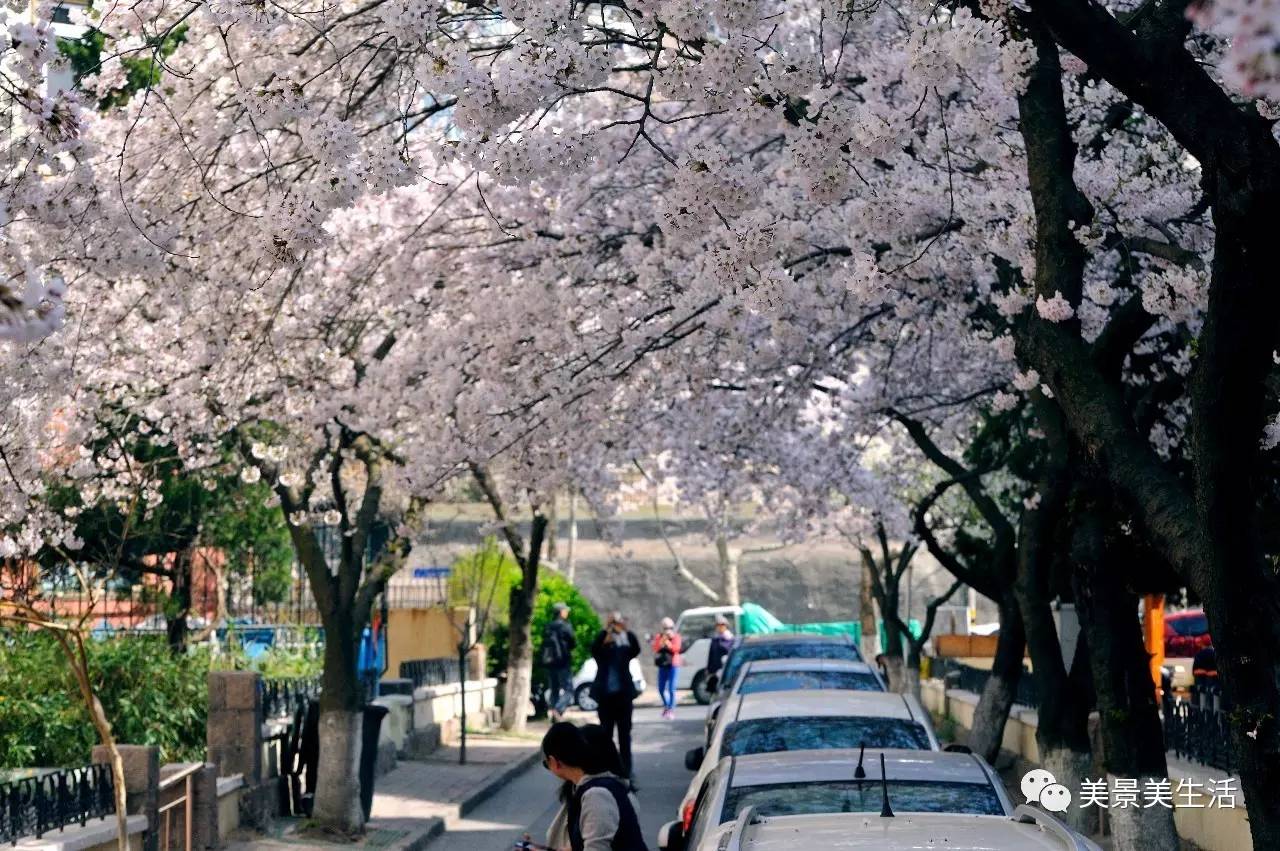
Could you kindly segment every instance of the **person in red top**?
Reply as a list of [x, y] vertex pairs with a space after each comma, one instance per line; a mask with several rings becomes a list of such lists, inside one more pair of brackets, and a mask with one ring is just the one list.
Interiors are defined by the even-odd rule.
[[664, 705], [663, 718], [672, 720], [675, 716], [677, 670], [681, 663], [682, 640], [675, 630], [675, 625], [671, 618], [665, 616], [661, 623], [661, 631], [652, 639], [652, 648], [655, 654], [655, 662], [658, 673], [658, 689]]

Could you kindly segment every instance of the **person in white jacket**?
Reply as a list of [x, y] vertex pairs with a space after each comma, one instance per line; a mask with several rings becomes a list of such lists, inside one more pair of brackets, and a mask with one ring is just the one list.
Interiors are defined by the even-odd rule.
[[638, 803], [625, 781], [617, 773], [621, 767], [617, 750], [603, 729], [595, 724], [581, 729], [566, 721], [551, 726], [543, 741], [544, 767], [566, 783], [561, 790], [562, 806], [547, 833], [547, 845], [556, 851], [647, 851], [638, 821]]

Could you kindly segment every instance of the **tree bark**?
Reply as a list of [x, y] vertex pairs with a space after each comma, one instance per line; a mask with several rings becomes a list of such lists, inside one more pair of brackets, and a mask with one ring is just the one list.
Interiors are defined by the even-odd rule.
[[878, 635], [871, 569], [865, 563], [859, 569], [859, 599], [860, 651], [864, 659], [869, 660], [875, 659], [879, 652], [878, 645]]
[[527, 710], [532, 688], [533, 647], [531, 632], [532, 618], [537, 589], [539, 560], [547, 527], [547, 518], [536, 510], [533, 518], [527, 555], [516, 559], [521, 565], [521, 581], [513, 590], [510, 598], [508, 662], [504, 704], [501, 721], [502, 730], [523, 732], [527, 724]]
[[724, 593], [723, 598], [726, 605], [736, 606], [741, 604], [739, 580], [739, 553], [731, 546], [723, 533], [718, 533], [715, 541], [720, 567], [722, 572]]
[[997, 600], [1000, 625], [991, 673], [985, 685], [975, 712], [973, 725], [968, 744], [972, 750], [994, 765], [999, 757], [1004, 731], [1024, 669], [1023, 664], [1026, 641], [1021, 614], [1013, 595], [1009, 593]]
[[[1101, 520], [1083, 507], [1073, 543], [1076, 597], [1088, 645], [1101, 724], [1105, 768], [1110, 777], [1137, 778], [1144, 789], [1147, 779], [1167, 780], [1168, 772], [1162, 726], [1139, 624], [1135, 617], [1138, 595], [1119, 581], [1125, 568], [1109, 556], [1119, 548], [1108, 543]], [[1141, 851], [1148, 848], [1178, 848], [1179, 842], [1171, 809], [1156, 807], [1111, 809], [1110, 813], [1115, 851]]]
[[192, 596], [194, 544], [175, 553], [171, 573], [171, 585], [169, 597], [169, 609], [173, 612], [172, 616], [166, 618], [166, 633], [168, 645], [172, 654], [181, 656], [187, 649], [188, 619], [192, 604]]

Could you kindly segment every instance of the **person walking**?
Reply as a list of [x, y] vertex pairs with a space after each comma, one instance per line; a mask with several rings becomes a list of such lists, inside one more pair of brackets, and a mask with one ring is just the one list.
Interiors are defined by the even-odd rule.
[[635, 634], [627, 629], [626, 620], [620, 612], [612, 612], [607, 624], [594, 640], [591, 651], [597, 665], [596, 677], [592, 685], [592, 695], [598, 703], [598, 715], [601, 725], [612, 740], [616, 729], [618, 748], [625, 777], [635, 786], [631, 747], [632, 718], [634, 702], [637, 695], [629, 664], [640, 654], [641, 646]]
[[[590, 724], [577, 728], [586, 741], [593, 764], [589, 769], [592, 774], [607, 773], [622, 780], [622, 772], [619, 754], [612, 740], [599, 724]], [[558, 851], [571, 848], [568, 830], [568, 804], [575, 791], [574, 783], [566, 780], [562, 782], [557, 794], [560, 805], [546, 832], [546, 847]], [[638, 808], [638, 803], [633, 795], [629, 795], [633, 808]], [[531, 836], [525, 833], [524, 840], [531, 843]]]
[[564, 795], [563, 818], [557, 816], [548, 835], [549, 845], [557, 851], [647, 851], [638, 817], [638, 804], [624, 780], [610, 769], [621, 767], [616, 752], [612, 752], [612, 740], [604, 730], [596, 735], [567, 722], [556, 722], [542, 739], [543, 766], [568, 785], [561, 788]]
[[714, 619], [714, 633], [711, 639], [708, 654], [707, 670], [709, 687], [713, 682], [715, 687], [719, 687], [718, 676], [728, 655], [733, 648], [734, 636], [729, 627], [728, 620], [721, 614], [715, 614]]
[[572, 652], [576, 646], [576, 638], [569, 620], [570, 609], [566, 603], [558, 602], [553, 605], [554, 616], [544, 629], [541, 651], [541, 661], [549, 680], [550, 698], [549, 715], [553, 721], [560, 721], [573, 697], [572, 674]]
[[674, 621], [669, 617], [664, 617], [661, 622], [661, 630], [654, 638], [652, 643], [658, 675], [658, 690], [664, 706], [662, 717], [669, 720], [675, 717], [677, 673], [681, 663], [682, 638], [676, 633]]

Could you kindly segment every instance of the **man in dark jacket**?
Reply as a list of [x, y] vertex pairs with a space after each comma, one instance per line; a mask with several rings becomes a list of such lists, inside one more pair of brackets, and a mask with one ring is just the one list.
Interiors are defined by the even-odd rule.
[[734, 636], [729, 627], [728, 621], [722, 614], [716, 614], [714, 620], [714, 626], [715, 632], [710, 641], [710, 647], [708, 653], [707, 671], [709, 682], [711, 677], [716, 677], [715, 685], [719, 687], [718, 679], [726, 659], [733, 647]]
[[592, 646], [592, 655], [597, 663], [597, 675], [592, 687], [592, 696], [597, 700], [599, 722], [611, 739], [616, 727], [619, 754], [625, 776], [631, 780], [634, 788], [634, 777], [631, 754], [631, 736], [633, 705], [636, 697], [635, 686], [630, 670], [630, 662], [640, 654], [641, 646], [638, 637], [627, 628], [625, 619], [619, 612], [612, 612], [605, 628], [597, 636]]
[[569, 620], [570, 609], [564, 602], [558, 602], [553, 606], [554, 616], [544, 629], [541, 653], [541, 662], [548, 675], [550, 691], [550, 703], [549, 714], [554, 722], [561, 719], [573, 696], [571, 663], [573, 650], [576, 646], [576, 638]]

